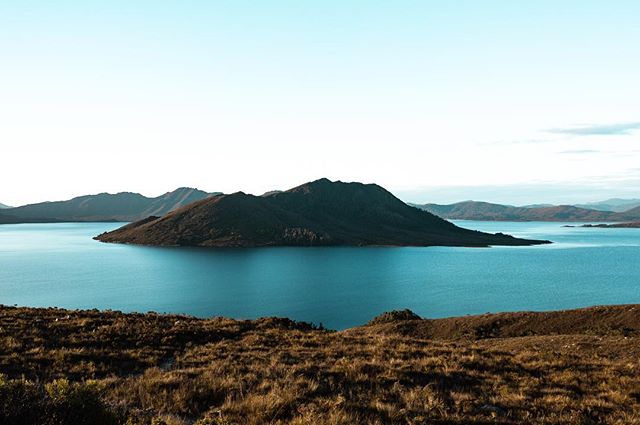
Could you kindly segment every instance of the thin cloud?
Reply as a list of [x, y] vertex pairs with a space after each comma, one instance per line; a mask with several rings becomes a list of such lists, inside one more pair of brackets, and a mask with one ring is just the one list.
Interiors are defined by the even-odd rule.
[[560, 154], [586, 154], [601, 153], [602, 151], [587, 149], [578, 149], [574, 150], [568, 150], [557, 152]]
[[633, 122], [629, 123], [623, 123], [604, 125], [595, 125], [567, 128], [556, 128], [547, 131], [556, 134], [563, 134], [579, 136], [604, 135], [629, 135], [633, 130], [640, 129], [640, 122]]
[[527, 139], [505, 140], [499, 140], [487, 142], [480, 143], [481, 145], [488, 146], [513, 145], [517, 145], [536, 144], [549, 143], [553, 141], [549, 139], [543, 139], [539, 138], [537, 139]]

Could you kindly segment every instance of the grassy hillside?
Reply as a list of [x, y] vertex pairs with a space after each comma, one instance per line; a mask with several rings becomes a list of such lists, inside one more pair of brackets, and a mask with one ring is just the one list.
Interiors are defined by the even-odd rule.
[[186, 316], [0, 307], [0, 411], [0, 423], [85, 424], [410, 424], [625, 423], [640, 423], [640, 314], [640, 306], [617, 306], [548, 313], [520, 313], [476, 316], [424, 321], [409, 312], [387, 313], [366, 325], [336, 333], [286, 319], [241, 321], [219, 318], [203, 320]]

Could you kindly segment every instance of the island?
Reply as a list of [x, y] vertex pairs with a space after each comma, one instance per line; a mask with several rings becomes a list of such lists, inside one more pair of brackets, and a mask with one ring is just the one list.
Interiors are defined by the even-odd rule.
[[640, 228], [640, 222], [628, 222], [624, 223], [601, 224], [586, 224], [579, 226], [564, 226], [567, 227], [573, 227], [596, 228]]
[[233, 194], [213, 196], [190, 204], [160, 217], [152, 216], [95, 237], [98, 241], [159, 246], [246, 247], [291, 246], [447, 246], [484, 247], [494, 245], [521, 246], [551, 243], [548, 241], [521, 239], [500, 233], [490, 234], [461, 228], [428, 212], [408, 205], [377, 184], [348, 183], [319, 179], [282, 192], [271, 192], [260, 197], [239, 192]]

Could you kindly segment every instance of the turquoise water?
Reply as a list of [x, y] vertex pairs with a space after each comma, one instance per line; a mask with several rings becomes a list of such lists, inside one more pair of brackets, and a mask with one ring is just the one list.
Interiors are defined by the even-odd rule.
[[409, 308], [427, 318], [500, 311], [564, 309], [599, 304], [640, 303], [640, 229], [607, 229], [565, 228], [562, 223], [517, 223], [460, 221], [460, 225], [470, 228], [555, 241], [552, 245], [531, 247], [457, 248], [300, 248], [226, 249], [159, 248], [104, 244], [91, 240], [92, 236], [120, 226], [112, 223], [0, 225], [0, 303], [8, 305], [48, 306], [185, 313], [198, 316], [218, 315], [239, 318], [253, 318], [263, 316], [284, 316], [340, 329], [364, 323], [379, 313], [394, 309]]

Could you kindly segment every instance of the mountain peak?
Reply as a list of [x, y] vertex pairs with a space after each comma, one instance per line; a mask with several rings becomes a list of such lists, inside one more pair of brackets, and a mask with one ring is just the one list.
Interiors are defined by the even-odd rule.
[[188, 187], [178, 187], [178, 188], [172, 191], [171, 193], [195, 191], [204, 192], [196, 188]]
[[344, 193], [351, 193], [361, 191], [371, 194], [376, 193], [383, 193], [386, 195], [394, 196], [392, 194], [382, 187], [376, 184], [371, 183], [367, 184], [358, 182], [344, 182], [339, 180], [333, 181], [326, 178], [322, 178], [317, 180], [309, 182], [285, 191], [284, 193], [306, 193], [321, 192]]
[[304, 193], [309, 192], [316, 190], [329, 188], [329, 187], [343, 183], [339, 181], [333, 182], [326, 178], [321, 178], [310, 182], [308, 182], [285, 191], [289, 193], [302, 192]]
[[186, 187], [179, 187], [162, 195], [163, 196], [172, 196], [188, 194], [192, 193], [207, 194], [209, 193], [200, 190], [196, 188]]

